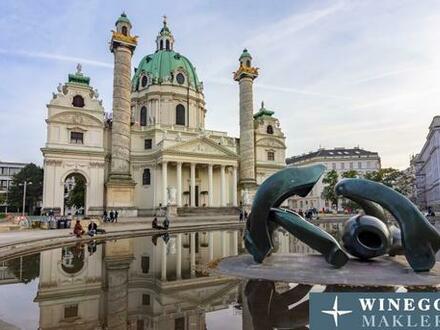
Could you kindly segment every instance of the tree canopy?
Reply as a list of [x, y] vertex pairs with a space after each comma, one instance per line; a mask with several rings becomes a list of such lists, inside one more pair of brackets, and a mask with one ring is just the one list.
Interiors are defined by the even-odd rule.
[[24, 181], [33, 183], [31, 184], [27, 184], [26, 195], [26, 212], [30, 213], [34, 213], [36, 207], [38, 203], [42, 200], [43, 190], [43, 169], [40, 167], [32, 163], [26, 165], [22, 170], [13, 176], [12, 184], [9, 190], [8, 197], [8, 202], [9, 206], [17, 210], [22, 208], [23, 197], [24, 189], [23, 185]]
[[334, 170], [330, 170], [332, 171], [327, 172], [324, 177], [322, 181], [325, 185], [322, 194], [322, 198], [332, 203], [332, 205], [336, 205], [338, 200], [338, 198], [335, 192], [335, 186], [337, 183], [339, 178], [338, 177], [338, 173]]

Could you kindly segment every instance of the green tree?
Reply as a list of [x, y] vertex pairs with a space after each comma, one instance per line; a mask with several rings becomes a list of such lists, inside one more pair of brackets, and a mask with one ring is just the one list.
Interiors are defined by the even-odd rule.
[[337, 184], [338, 180], [338, 173], [334, 170], [330, 170], [332, 171], [327, 172], [324, 177], [322, 181], [325, 185], [322, 194], [322, 198], [332, 203], [332, 205], [337, 205], [338, 199], [338, 198], [335, 192], [335, 185]]
[[71, 207], [75, 206], [77, 210], [78, 209], [85, 206], [85, 199], [86, 183], [85, 178], [81, 175], [74, 175], [75, 180], [75, 184], [73, 188], [71, 189], [67, 197], [66, 202], [66, 206]]
[[410, 196], [412, 187], [414, 182], [414, 177], [407, 173], [393, 168], [384, 168], [377, 171], [369, 172], [364, 175], [365, 179], [366, 179], [382, 183], [392, 188], [406, 196]]
[[343, 172], [342, 175], [343, 178], [357, 178], [359, 177], [359, 173], [355, 170], [348, 170], [350, 171]]
[[33, 183], [27, 185], [26, 194], [26, 212], [33, 213], [36, 207], [38, 202], [42, 201], [43, 187], [43, 169], [32, 163], [27, 165], [19, 172], [13, 176], [12, 185], [10, 188], [8, 196], [8, 203], [11, 207], [17, 210], [22, 208], [23, 196], [24, 190], [23, 185], [24, 181]]

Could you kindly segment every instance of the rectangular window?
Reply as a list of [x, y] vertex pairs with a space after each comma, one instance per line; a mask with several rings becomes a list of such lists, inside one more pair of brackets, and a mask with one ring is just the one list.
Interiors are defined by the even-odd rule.
[[360, 162], [358, 162], [358, 169], [362, 169], [362, 163]]
[[335, 170], [336, 170], [336, 163], [332, 163], [332, 169]]
[[141, 260], [141, 264], [142, 272], [145, 274], [149, 273], [150, 262], [150, 258], [147, 256], [142, 256]]
[[144, 330], [144, 321], [143, 319], [141, 320], [137, 320], [137, 330]]
[[78, 317], [78, 304], [74, 304], [70, 305], [65, 305], [64, 310], [64, 318], [66, 319], [71, 318]]
[[83, 144], [83, 139], [84, 133], [80, 132], [71, 132], [70, 135], [70, 143], [77, 144]]
[[175, 319], [175, 330], [185, 330], [185, 319], [186, 318], [183, 317]]
[[273, 151], [269, 151], [268, 153], [267, 151], [267, 157], [268, 161], [274, 161], [275, 159], [275, 153]]
[[152, 139], [145, 139], [144, 142], [144, 148], [145, 150], [152, 149]]
[[345, 163], [341, 163], [340, 166], [343, 171], [345, 168]]
[[370, 168], [370, 161], [367, 161], [367, 168]]
[[150, 304], [150, 295], [146, 294], [143, 294], [142, 297], [142, 305], [147, 306], [151, 305]]
[[350, 162], [349, 165], [350, 170], [354, 169], [353, 168], [353, 162]]

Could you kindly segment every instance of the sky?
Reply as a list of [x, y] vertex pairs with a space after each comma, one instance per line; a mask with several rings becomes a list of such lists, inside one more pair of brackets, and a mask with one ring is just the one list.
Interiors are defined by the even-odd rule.
[[379, 153], [384, 167], [407, 168], [411, 155], [418, 153], [426, 140], [429, 124], [440, 108], [440, 1], [432, 0], [345, 1], [305, 0], [300, 1], [212, 0], [159, 1], [145, 0], [82, 0], [68, 1], [46, 0], [1, 0], [0, 5], [0, 109], [0, 160], [42, 163], [41, 147], [45, 144], [47, 105], [59, 82], [66, 82], [68, 73], [74, 73], [77, 62], [82, 64], [84, 73], [91, 77], [91, 85], [99, 90], [106, 111], [111, 112], [112, 80], [112, 57], [108, 43], [116, 18], [125, 10], [133, 25], [133, 32], [139, 36], [139, 43], [134, 55], [132, 65], [137, 66], [141, 58], [155, 51], [155, 38], [162, 25], [162, 15], [168, 16], [168, 24], [176, 40], [174, 49], [189, 58], [196, 67], [199, 77], [203, 81], [207, 108], [206, 129], [226, 131], [233, 136], [239, 136], [239, 114], [238, 85], [231, 77], [238, 65], [238, 58], [245, 46], [253, 56], [253, 64], [261, 69], [254, 85], [254, 111], [258, 111], [261, 101], [265, 101], [265, 107], [274, 111], [286, 135], [287, 157], [323, 148], [359, 146]]

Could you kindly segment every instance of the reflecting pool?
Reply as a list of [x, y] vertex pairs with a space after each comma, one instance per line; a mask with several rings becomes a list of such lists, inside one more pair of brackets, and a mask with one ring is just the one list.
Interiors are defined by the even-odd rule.
[[[210, 273], [209, 265], [223, 257], [245, 253], [241, 230], [212, 231], [185, 232], [169, 235], [140, 237], [83, 244], [79, 243], [0, 262], [0, 329], [186, 329], [267, 329], [278, 328], [307, 329], [308, 319], [308, 292], [336, 289], [287, 283], [276, 283], [268, 281], [242, 280]], [[275, 236], [275, 253], [315, 253], [311, 250], [286, 232], [279, 230]], [[326, 230], [336, 233], [339, 226], [326, 223]]]

